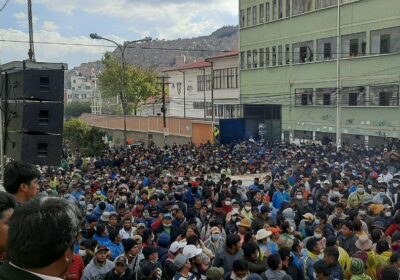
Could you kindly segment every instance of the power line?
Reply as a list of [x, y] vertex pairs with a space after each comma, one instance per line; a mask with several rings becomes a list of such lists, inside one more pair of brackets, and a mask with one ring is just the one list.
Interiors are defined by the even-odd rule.
[[[200, 49], [178, 48], [173, 48], [157, 47], [135, 46], [129, 46], [126, 48], [130, 49], [153, 50], [159, 50], [176, 51], [199, 52], [217, 52], [221, 53], [232, 52], [232, 50], [220, 50], [204, 49]], [[88, 47], [92, 47], [111, 48], [116, 49], [115, 45], [104, 45], [90, 44], [78, 43], [56, 42], [40, 41], [36, 41], [35, 44], [50, 45], [75, 46]], [[23, 40], [18, 40], [0, 39], [0, 42], [13, 43], [29, 43], [29, 41]]]
[[11, 0], [6, 0], [2, 7], [1, 6], [0, 11], [1, 13], [9, 2]]

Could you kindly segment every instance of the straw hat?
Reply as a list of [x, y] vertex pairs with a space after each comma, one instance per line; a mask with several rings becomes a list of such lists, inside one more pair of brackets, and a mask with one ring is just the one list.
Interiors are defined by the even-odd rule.
[[251, 225], [250, 220], [246, 219], [243, 219], [239, 224], [240, 227], [245, 227], [250, 229], [251, 227]]
[[268, 231], [264, 229], [260, 229], [259, 231], [258, 229], [256, 236], [255, 235], [256, 240], [260, 240], [265, 239], [272, 235], [272, 232], [270, 231]]

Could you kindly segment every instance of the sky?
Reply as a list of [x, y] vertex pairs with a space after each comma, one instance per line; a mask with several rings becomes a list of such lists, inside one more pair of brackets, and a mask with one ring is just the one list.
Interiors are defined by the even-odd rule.
[[[93, 40], [89, 38], [89, 33], [97, 33], [102, 36], [121, 43], [125, 41], [137, 40], [149, 36], [153, 38], [164, 39], [190, 38], [209, 34], [225, 25], [237, 25], [238, 19], [238, 0], [33, 0], [33, 22], [36, 60], [46, 62], [59, 62], [68, 63], [70, 69], [84, 62], [100, 60], [105, 51], [113, 50], [107, 42], [99, 40]], [[0, 57], [0, 63], [6, 63], [11, 61], [27, 59], [28, 55], [29, 44], [25, 43], [7, 42], [8, 41], [29, 41], [28, 31], [27, 0], [10, 0], [0, 13]], [[71, 43], [96, 46], [75, 46], [39, 44], [39, 42]], [[0, 0], [0, 9], [6, 1]]]

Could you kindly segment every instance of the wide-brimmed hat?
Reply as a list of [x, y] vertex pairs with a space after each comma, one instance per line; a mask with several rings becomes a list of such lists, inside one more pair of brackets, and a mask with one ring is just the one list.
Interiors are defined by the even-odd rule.
[[255, 236], [256, 240], [260, 240], [265, 239], [272, 235], [272, 232], [270, 231], [268, 231], [264, 229], [259, 229], [261, 230], [258, 230], [256, 235]]
[[239, 224], [239, 226], [249, 228], [250, 230], [251, 226], [250, 220], [246, 219], [243, 219]]
[[373, 245], [373, 243], [369, 238], [367, 235], [360, 235], [358, 239], [355, 244], [358, 249], [365, 251], [371, 249]]
[[359, 274], [363, 274], [365, 270], [365, 266], [363, 261], [361, 259], [355, 258], [353, 257], [351, 260], [351, 270], [352, 274], [359, 275]]

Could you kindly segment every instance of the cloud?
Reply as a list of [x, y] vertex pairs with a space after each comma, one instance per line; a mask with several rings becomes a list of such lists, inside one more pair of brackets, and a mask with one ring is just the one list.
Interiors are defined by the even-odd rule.
[[[35, 56], [37, 61], [52, 62], [68, 62], [69, 59], [73, 66], [77, 66], [80, 62], [97, 60], [107, 51], [112, 51], [114, 47], [111, 48], [105, 47], [105, 42], [92, 40], [86, 36], [80, 36], [64, 37], [55, 31], [37, 30], [34, 37], [36, 43], [35, 46]], [[27, 58], [27, 52], [29, 47], [28, 43], [6, 42], [9, 41], [21, 41], [28, 42], [29, 38], [28, 33], [14, 29], [0, 29], [0, 38], [7, 41], [2, 43], [1, 49], [2, 59], [2, 63], [15, 60], [22, 60]], [[91, 46], [76, 46], [57, 44], [48, 45], [39, 43], [41, 42], [64, 43], [89, 45]], [[125, 39], [114, 36], [109, 37], [119, 42], [123, 42]]]
[[43, 29], [47, 31], [54, 31], [58, 29], [59, 28], [58, 25], [57, 25], [52, 21], [44, 21], [43, 24]]
[[[23, 12], [16, 12], [18, 13], [14, 13], [13, 15], [16, 19], [19, 26], [23, 28], [28, 28], [28, 17], [27, 13]], [[32, 17], [33, 25], [35, 25], [37, 23], [38, 19], [37, 15]]]

